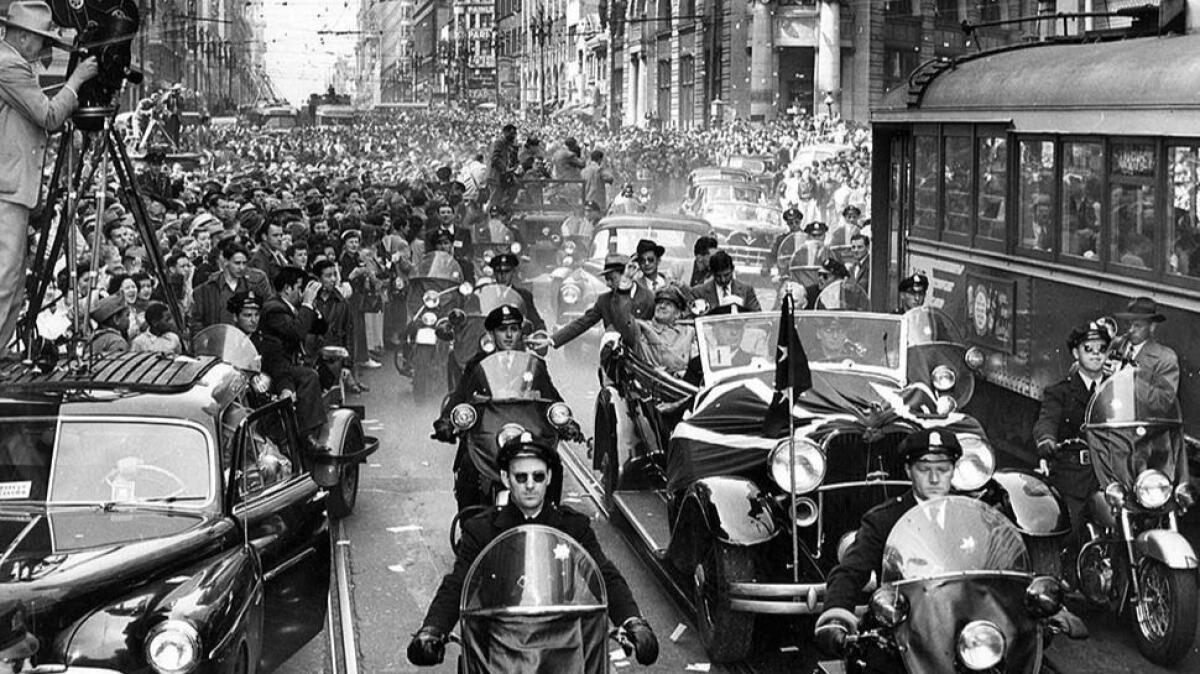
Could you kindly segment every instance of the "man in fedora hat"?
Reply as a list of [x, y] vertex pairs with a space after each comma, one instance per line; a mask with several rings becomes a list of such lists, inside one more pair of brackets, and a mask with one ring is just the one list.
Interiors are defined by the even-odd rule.
[[14, 674], [22, 671], [28, 659], [38, 651], [39, 640], [26, 629], [24, 616], [25, 610], [23, 604], [19, 601], [8, 600], [0, 603], [0, 674]]
[[639, 270], [636, 279], [650, 290], [656, 292], [672, 284], [674, 279], [660, 270], [660, 264], [666, 249], [652, 240], [643, 239], [638, 242], [635, 257]]
[[531, 338], [531, 342], [537, 349], [546, 346], [559, 348], [582, 334], [594, 325], [602, 321], [606, 330], [613, 330], [619, 333], [626, 344], [638, 344], [639, 333], [635, 320], [652, 318], [654, 310], [654, 294], [633, 281], [632, 264], [627, 256], [613, 253], [606, 256], [602, 274], [609, 291], [600, 295], [592, 306], [580, 316], [558, 330], [546, 340]]
[[1165, 316], [1161, 314], [1155, 301], [1148, 297], [1139, 297], [1129, 302], [1125, 311], [1116, 313], [1116, 317], [1130, 322], [1126, 332], [1113, 342], [1109, 352], [1116, 360], [1152, 371], [1165, 379], [1174, 395], [1178, 395], [1180, 368], [1177, 355], [1173, 349], [1157, 341], [1155, 335], [1157, 324], [1166, 320]]
[[80, 87], [98, 73], [97, 58], [90, 57], [80, 62], [54, 97], [49, 99], [43, 91], [32, 63], [48, 58], [51, 44], [69, 48], [58, 35], [52, 22], [50, 6], [42, 0], [16, 0], [9, 5], [7, 16], [0, 20], [6, 28], [0, 53], [0, 163], [5, 167], [0, 182], [0, 351], [6, 348], [12, 338], [23, 301], [27, 232], [30, 210], [38, 203], [48, 133], [59, 128], [79, 104], [78, 93]]

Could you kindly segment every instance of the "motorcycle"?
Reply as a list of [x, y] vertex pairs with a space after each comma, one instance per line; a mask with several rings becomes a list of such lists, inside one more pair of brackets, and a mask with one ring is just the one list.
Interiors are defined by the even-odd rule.
[[1055, 577], [1034, 575], [1021, 531], [998, 510], [967, 496], [948, 496], [919, 503], [900, 518], [888, 536], [884, 550], [880, 587], [872, 594], [860, 634], [843, 636], [844, 662], [820, 663], [823, 672], [903, 671], [914, 674], [973, 671], [1037, 674], [1040, 670], [1046, 638], [1057, 630], [1048, 623], [1062, 608], [1063, 587]]
[[1088, 406], [1082, 430], [1101, 489], [1085, 507], [1085, 529], [1076, 565], [1081, 593], [1092, 604], [1118, 613], [1128, 609], [1138, 649], [1146, 659], [1163, 666], [1173, 666], [1190, 652], [1196, 631], [1200, 594], [1197, 587], [1197, 553], [1179, 531], [1178, 518], [1193, 502], [1178, 398], [1164, 379], [1143, 368], [1122, 368], [1099, 385]]
[[523, 525], [504, 532], [481, 551], [466, 576], [460, 601], [461, 651], [458, 671], [470, 674], [501, 672], [524, 672], [528, 674], [557, 674], [564, 671], [586, 674], [609, 674], [608, 637], [614, 638], [629, 654], [632, 648], [619, 629], [609, 633], [606, 590], [598, 565], [581, 545], [565, 533], [543, 525]]
[[412, 369], [413, 395], [418, 404], [440, 397], [458, 381], [449, 381], [446, 366], [450, 351], [449, 345], [438, 339], [436, 328], [438, 321], [463, 304], [464, 298], [472, 294], [474, 287], [471, 283], [463, 281], [458, 263], [448, 252], [436, 251], [423, 257], [415, 275], [410, 278], [406, 299], [408, 315], [412, 317], [405, 331], [410, 348], [407, 357]]

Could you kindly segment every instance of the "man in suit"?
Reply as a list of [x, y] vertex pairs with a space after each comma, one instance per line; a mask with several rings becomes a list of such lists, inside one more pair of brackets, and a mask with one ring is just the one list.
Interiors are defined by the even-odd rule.
[[704, 299], [711, 308], [731, 304], [739, 305], [744, 311], [751, 312], [762, 311], [753, 287], [734, 278], [734, 263], [727, 251], [719, 250], [709, 259], [709, 268], [713, 277], [699, 285], [692, 288], [690, 292], [693, 299]]
[[870, 292], [870, 238], [867, 234], [857, 233], [850, 238], [850, 244], [851, 260], [845, 264], [850, 278], [864, 290]]
[[275, 222], [268, 221], [259, 226], [255, 233], [257, 244], [248, 262], [250, 266], [263, 272], [272, 282], [282, 267], [290, 265], [282, 250], [283, 230], [282, 226]]
[[305, 342], [311, 334], [322, 334], [326, 328], [325, 320], [314, 309], [316, 299], [321, 289], [321, 284], [296, 267], [282, 268], [273, 283], [277, 296], [263, 302], [260, 331], [265, 340], [273, 342], [263, 354], [263, 370], [271, 376], [280, 395], [289, 391], [295, 394], [298, 426], [303, 435], [315, 434], [326, 421], [326, 412], [321, 395], [321, 387], [317, 373], [303, 362]]
[[608, 614], [613, 623], [620, 626], [632, 644], [639, 664], [650, 665], [656, 661], [658, 653], [657, 639], [648, 622], [644, 619], [629, 587], [619, 571], [605, 555], [587, 517], [567, 507], [547, 502], [548, 488], [559, 463], [553, 449], [537, 442], [529, 432], [503, 446], [498, 457], [501, 477], [511, 492], [508, 505], [490, 508], [464, 522], [461, 542], [456, 550], [453, 570], [445, 576], [432, 601], [421, 628], [414, 636], [407, 649], [408, 660], [417, 666], [433, 666], [443, 662], [447, 636], [458, 621], [460, 596], [469, 569], [487, 545], [505, 531], [521, 525], [543, 525], [562, 531], [576, 541], [588, 552], [599, 568], [608, 597]]
[[[1039, 415], [1032, 431], [1040, 458], [1048, 462], [1051, 480], [1063, 495], [1070, 513], [1072, 529], [1066, 542], [1069, 551], [1076, 552], [1085, 503], [1099, 487], [1086, 445], [1082, 441], [1081, 427], [1084, 421], [1087, 405], [1104, 376], [1103, 369], [1111, 336], [1105, 327], [1095, 321], [1072, 330], [1067, 342], [1076, 367], [1066, 379], [1045, 389]], [[1068, 577], [1074, 577], [1073, 566], [1068, 565]]]
[[639, 334], [636, 319], [650, 319], [654, 312], [654, 293], [633, 281], [633, 270], [627, 256], [613, 253], [606, 256], [602, 273], [609, 291], [600, 295], [592, 306], [581, 315], [549, 337], [543, 339], [531, 338], [530, 342], [536, 348], [552, 347], [560, 348], [585, 332], [594, 325], [602, 321], [605, 329], [618, 332], [625, 344], [638, 344]]
[[1168, 384], [1173, 395], [1178, 395], [1180, 368], [1177, 355], [1173, 349], [1157, 341], [1155, 337], [1157, 325], [1167, 319], [1160, 313], [1155, 301], [1148, 297], [1139, 297], [1128, 303], [1126, 311], [1114, 314], [1118, 319], [1130, 321], [1126, 333], [1113, 342], [1111, 351], [1117, 358], [1141, 368], [1147, 369], [1162, 377]]
[[492, 147], [487, 182], [487, 187], [490, 194], [490, 206], [503, 208], [506, 212], [510, 210], [520, 188], [520, 178], [523, 172], [518, 159], [518, 149], [516, 144], [517, 132], [516, 126], [510, 123], [503, 126], [501, 137], [495, 141]]
[[3, 44], [0, 48], [0, 169], [0, 356], [7, 355], [6, 350], [13, 337], [24, 298], [28, 228], [30, 211], [38, 202], [49, 131], [57, 130], [79, 105], [78, 90], [98, 73], [97, 58], [90, 57], [80, 62], [54, 97], [49, 99], [43, 91], [32, 64], [50, 57], [52, 43], [67, 49], [71, 46], [61, 41], [53, 24], [50, 6], [41, 0], [16, 0], [9, 5], [7, 16], [0, 20], [5, 26]]

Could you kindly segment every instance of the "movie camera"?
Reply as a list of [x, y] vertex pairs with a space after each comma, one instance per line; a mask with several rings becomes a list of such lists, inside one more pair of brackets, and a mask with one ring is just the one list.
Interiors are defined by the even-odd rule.
[[83, 131], [97, 131], [102, 129], [104, 119], [115, 112], [118, 104], [116, 98], [126, 80], [135, 85], [142, 83], [142, 73], [132, 69], [131, 43], [140, 26], [140, 15], [136, 0], [49, 0], [55, 23], [66, 28], [74, 28], [77, 35], [67, 68], [69, 74], [81, 60], [95, 56], [98, 62], [98, 75], [83, 85], [79, 92], [79, 107], [74, 116], [75, 124]]

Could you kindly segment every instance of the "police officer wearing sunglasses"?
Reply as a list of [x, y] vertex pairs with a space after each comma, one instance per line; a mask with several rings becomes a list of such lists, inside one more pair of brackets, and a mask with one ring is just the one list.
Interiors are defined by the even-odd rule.
[[586, 516], [568, 507], [555, 505], [545, 500], [553, 466], [559, 465], [553, 449], [537, 442], [529, 432], [504, 445], [498, 457], [501, 478], [511, 491], [509, 504], [492, 508], [465, 522], [453, 569], [443, 580], [436, 593], [421, 628], [410, 642], [407, 653], [409, 661], [418, 666], [431, 666], [443, 662], [447, 635], [459, 620], [459, 600], [466, 574], [477, 556], [494, 539], [506, 530], [525, 524], [538, 524], [552, 527], [564, 532], [581, 544], [599, 566], [608, 594], [608, 613], [613, 622], [623, 627], [640, 664], [649, 665], [656, 661], [658, 653], [657, 639], [647, 621], [640, 616], [640, 611], [624, 578], [603, 552]]

